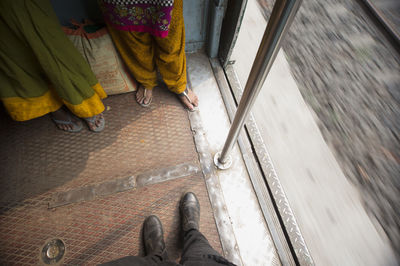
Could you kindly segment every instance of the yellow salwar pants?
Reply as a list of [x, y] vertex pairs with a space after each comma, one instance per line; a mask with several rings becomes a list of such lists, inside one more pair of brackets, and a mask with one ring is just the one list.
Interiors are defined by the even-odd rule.
[[157, 84], [157, 79], [156, 66], [169, 90], [177, 94], [182, 93], [186, 88], [187, 81], [186, 76], [185, 36], [184, 20], [183, 15], [183, 0], [175, 0], [168, 36], [164, 38], [155, 37], [148, 33], [123, 31], [114, 29], [111, 25], [107, 25], [111, 36], [115, 45], [128, 68], [139, 83], [146, 89], [153, 89]]

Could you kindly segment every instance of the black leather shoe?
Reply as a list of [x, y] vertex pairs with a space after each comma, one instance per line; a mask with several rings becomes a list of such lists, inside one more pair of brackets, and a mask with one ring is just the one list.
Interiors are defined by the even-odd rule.
[[152, 255], [156, 254], [161, 256], [165, 251], [165, 244], [163, 236], [163, 230], [161, 222], [157, 216], [153, 215], [147, 217], [144, 222], [143, 225], [143, 237], [146, 254], [147, 255]]
[[187, 192], [182, 198], [180, 204], [180, 208], [182, 223], [182, 227], [184, 232], [186, 232], [190, 230], [191, 229], [195, 229], [199, 230], [200, 210], [200, 205], [198, 200], [195, 194], [191, 192]]

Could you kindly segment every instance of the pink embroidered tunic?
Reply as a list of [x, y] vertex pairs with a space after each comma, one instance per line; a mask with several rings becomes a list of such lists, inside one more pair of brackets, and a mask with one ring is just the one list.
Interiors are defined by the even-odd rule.
[[118, 30], [141, 32], [148, 32], [154, 36], [163, 38], [167, 36], [171, 20], [174, 0], [99, 0], [100, 6], [107, 21], [113, 27]]

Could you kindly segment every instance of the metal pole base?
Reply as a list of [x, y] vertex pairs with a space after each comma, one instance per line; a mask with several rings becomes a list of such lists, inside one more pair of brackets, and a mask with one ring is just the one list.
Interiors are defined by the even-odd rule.
[[222, 163], [219, 159], [221, 155], [221, 152], [219, 152], [215, 154], [214, 159], [214, 163], [218, 169], [223, 170], [230, 168], [232, 164], [232, 159], [230, 155], [226, 157], [226, 162]]

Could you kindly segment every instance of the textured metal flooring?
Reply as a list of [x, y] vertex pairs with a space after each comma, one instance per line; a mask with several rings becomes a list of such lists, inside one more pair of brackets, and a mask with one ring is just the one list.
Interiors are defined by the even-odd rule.
[[188, 116], [174, 95], [160, 89], [155, 91], [153, 102], [150, 108], [143, 108], [134, 102], [134, 94], [128, 94], [110, 97], [104, 101], [108, 109], [105, 113], [106, 128], [102, 133], [96, 134], [85, 130], [77, 134], [65, 133], [57, 129], [47, 116], [23, 123], [12, 121], [1, 109], [0, 119], [0, 264], [12, 265], [39, 264], [39, 251], [47, 239], [60, 238], [66, 243], [66, 253], [64, 263], [68, 265], [92, 265], [127, 255], [143, 254], [140, 231], [143, 220], [147, 215], [154, 214], [158, 215], [163, 223], [168, 252], [171, 258], [177, 260], [181, 250], [179, 243], [179, 215], [178, 211], [179, 199], [183, 192], [191, 190], [198, 194], [201, 204], [202, 212], [200, 229], [208, 238], [212, 246], [221, 252], [220, 243], [202, 174], [193, 174], [189, 176], [105, 196], [92, 200], [49, 209], [48, 204], [53, 196], [57, 193], [73, 190], [83, 186], [99, 184], [103, 182], [186, 163], [199, 166], [198, 159], [189, 125]]

